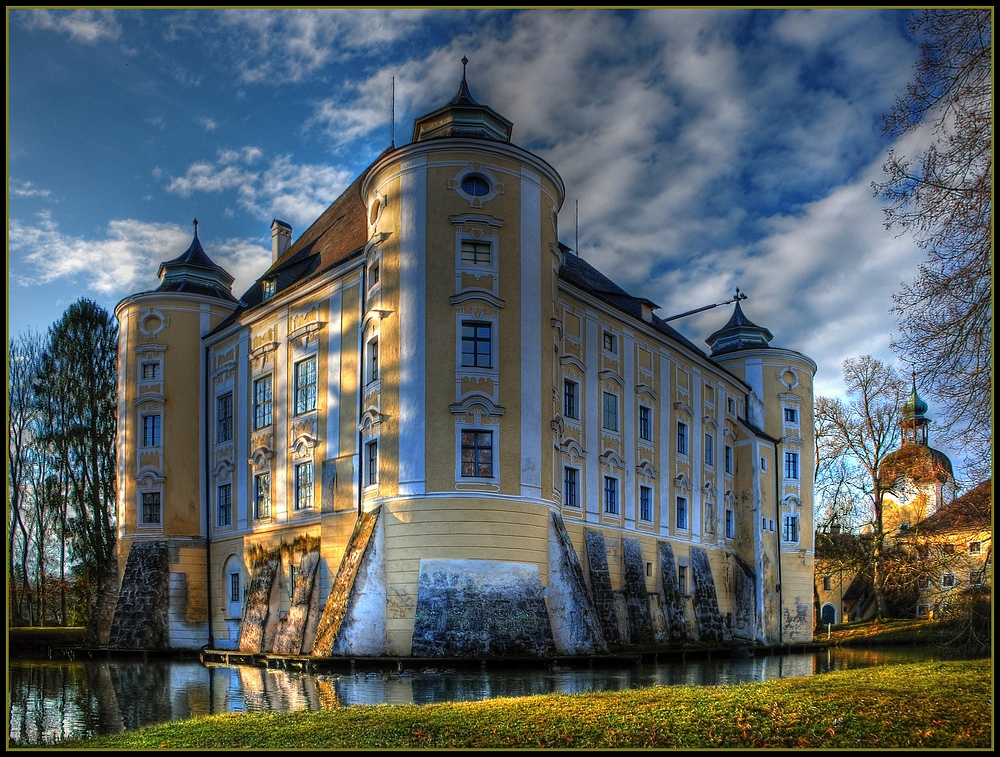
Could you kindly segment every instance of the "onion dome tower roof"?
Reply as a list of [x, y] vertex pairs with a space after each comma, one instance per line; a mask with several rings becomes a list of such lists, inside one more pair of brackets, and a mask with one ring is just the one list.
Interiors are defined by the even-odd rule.
[[449, 137], [461, 137], [506, 142], [511, 142], [512, 122], [490, 108], [477, 102], [472, 96], [467, 83], [465, 70], [469, 59], [462, 57], [463, 73], [458, 93], [446, 106], [415, 120], [412, 141], [416, 142]]
[[219, 265], [215, 264], [203, 249], [197, 234], [198, 221], [194, 220], [194, 235], [191, 245], [183, 254], [172, 260], [161, 263], [157, 274], [161, 281], [155, 292], [182, 292], [218, 298], [233, 302], [237, 301], [231, 290], [235, 278]]
[[712, 357], [741, 350], [768, 348], [773, 336], [770, 331], [751, 322], [744, 314], [739, 303], [740, 292], [737, 288], [737, 299], [733, 314], [727, 323], [708, 337], [706, 341], [710, 348]]

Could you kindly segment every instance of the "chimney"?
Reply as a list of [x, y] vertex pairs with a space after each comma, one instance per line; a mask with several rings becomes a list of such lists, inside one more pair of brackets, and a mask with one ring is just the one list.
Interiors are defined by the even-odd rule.
[[272, 236], [272, 263], [276, 262], [287, 250], [291, 244], [291, 236], [292, 230], [291, 226], [280, 220], [274, 219], [271, 226]]

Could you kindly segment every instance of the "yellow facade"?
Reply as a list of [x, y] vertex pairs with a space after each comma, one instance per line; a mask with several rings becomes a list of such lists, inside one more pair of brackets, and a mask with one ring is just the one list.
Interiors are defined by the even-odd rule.
[[[782, 644], [809, 641], [812, 634], [812, 361], [793, 351], [769, 347], [770, 333], [741, 321], [752, 341], [731, 349], [726, 328], [713, 337], [710, 357], [653, 315], [655, 304], [629, 296], [558, 241], [558, 215], [566, 190], [553, 167], [509, 141], [509, 121], [471, 99], [463, 79], [459, 97], [416, 123], [412, 144], [385, 152], [294, 244], [275, 243], [273, 264], [237, 304], [223, 295], [213, 303], [167, 290], [133, 296], [120, 305], [123, 419], [120, 470], [146, 469], [163, 481], [162, 539], [201, 538], [206, 559], [185, 580], [207, 588], [204, 643], [224, 650], [293, 640], [301, 653], [410, 655], [605, 651], [616, 643], [662, 643], [667, 636]], [[142, 314], [173, 300], [161, 392], [165, 410], [159, 455], [137, 463], [140, 395]], [[136, 486], [123, 478], [119, 532], [123, 545], [139, 538]], [[481, 629], [475, 638], [454, 630], [464, 622]], [[184, 643], [172, 624], [171, 646]]]

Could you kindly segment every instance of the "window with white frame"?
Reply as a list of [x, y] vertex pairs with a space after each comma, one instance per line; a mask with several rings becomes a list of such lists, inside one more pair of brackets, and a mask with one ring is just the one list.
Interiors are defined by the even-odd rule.
[[270, 518], [271, 510], [271, 477], [269, 472], [264, 472], [254, 476], [254, 519]]
[[317, 362], [315, 356], [295, 363], [294, 374], [295, 385], [294, 394], [294, 406], [296, 415], [315, 410], [317, 406]]
[[218, 484], [216, 501], [217, 507], [217, 525], [223, 527], [232, 525], [232, 483]]
[[563, 403], [563, 413], [566, 418], [575, 419], [579, 419], [579, 385], [576, 381], [564, 380]]
[[799, 452], [787, 451], [784, 454], [785, 471], [784, 471], [786, 479], [799, 479]]
[[266, 279], [261, 282], [262, 290], [262, 300], [267, 300], [273, 297], [276, 293], [276, 279]]
[[161, 498], [159, 492], [145, 492], [141, 494], [142, 508], [141, 522], [145, 525], [157, 525], [161, 523]]
[[715, 446], [714, 435], [706, 433], [704, 437], [704, 461], [706, 466], [715, 466], [714, 456]]
[[217, 397], [216, 429], [217, 433], [216, 443], [222, 443], [232, 441], [233, 437], [233, 396], [232, 392], [228, 392]]
[[733, 509], [727, 508], [725, 511], [725, 534], [726, 538], [730, 539], [734, 538], [735, 530], [735, 514]]
[[231, 603], [236, 603], [240, 602], [241, 587], [240, 574], [239, 572], [232, 572], [230, 576], [229, 599]]
[[367, 348], [367, 383], [373, 383], [379, 381], [379, 343], [378, 336], [368, 341]]
[[929, 604], [917, 604], [916, 613], [917, 618], [922, 619], [926, 619], [930, 618], [931, 612], [931, 608]]
[[782, 537], [784, 542], [798, 542], [799, 538], [799, 523], [798, 516], [792, 515], [783, 515], [783, 522]]
[[652, 441], [652, 413], [651, 408], [640, 405], [638, 418], [639, 424], [639, 438], [645, 441]]
[[688, 528], [688, 501], [686, 497], [681, 496], [677, 496], [675, 504], [675, 527], [680, 530], [684, 530]]
[[796, 408], [786, 407], [783, 410], [784, 422], [790, 424], [798, 424], [798, 411]]
[[366, 485], [373, 486], [378, 483], [378, 440], [372, 440], [365, 443], [366, 461]]
[[735, 415], [736, 413], [736, 402], [734, 398], [728, 396], [727, 401], [727, 409], [730, 414]]
[[254, 430], [260, 429], [271, 425], [273, 418], [273, 384], [271, 375], [267, 375], [254, 381]]
[[161, 443], [161, 416], [158, 414], [149, 414], [142, 417], [143, 427], [143, 447], [159, 447]]
[[141, 364], [141, 378], [145, 381], [151, 381], [159, 378], [159, 369], [160, 367], [158, 362], [150, 361], [146, 361]]
[[295, 487], [294, 500], [294, 510], [307, 510], [313, 508], [314, 496], [314, 464], [310, 461], [297, 464], [294, 469], [294, 483]]
[[609, 331], [603, 331], [603, 349], [608, 352], [616, 355], [618, 351], [617, 342], [617, 336]]
[[617, 515], [619, 511], [618, 479], [611, 476], [604, 476], [604, 513], [611, 515]]
[[980, 541], [974, 541], [970, 542], [969, 541], [968, 552], [971, 555], [982, 555], [982, 545]]
[[733, 447], [729, 445], [725, 445], [724, 451], [725, 457], [725, 473], [729, 474], [733, 474], [734, 470], [734, 452]]
[[941, 586], [946, 589], [953, 588], [956, 584], [956, 576], [952, 573], [946, 573], [942, 575], [941, 582]]
[[605, 429], [615, 431], [619, 431], [618, 396], [610, 392], [603, 392], [603, 405], [602, 424]]
[[968, 581], [969, 585], [974, 586], [982, 586], [984, 582], [984, 571], [980, 570], [975, 571], [970, 571], [968, 575]]
[[579, 469], [568, 466], [564, 466], [563, 493], [563, 502], [566, 507], [580, 507], [578, 485], [579, 487]]
[[640, 486], [639, 495], [639, 516], [641, 521], [652, 522], [653, 518], [653, 503], [652, 488], [647, 486]]
[[492, 357], [492, 324], [488, 322], [470, 321], [463, 321], [461, 327], [461, 363], [462, 367], [491, 368], [493, 364]]
[[687, 455], [688, 453], [688, 426], [685, 422], [677, 421], [676, 431], [677, 453]]
[[494, 478], [494, 457], [493, 432], [474, 429], [462, 429], [461, 434], [461, 476], [465, 478]]
[[463, 265], [471, 265], [490, 266], [492, 263], [492, 244], [488, 241], [481, 241], [473, 239], [463, 239], [461, 242], [461, 261]]

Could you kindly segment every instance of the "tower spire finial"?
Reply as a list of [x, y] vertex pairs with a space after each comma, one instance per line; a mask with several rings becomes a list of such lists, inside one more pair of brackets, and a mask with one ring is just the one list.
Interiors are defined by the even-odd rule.
[[197, 239], [198, 229], [198, 221], [196, 217], [193, 221], [194, 233], [194, 235]]
[[468, 62], [467, 57], [463, 55], [461, 61], [463, 65], [463, 83], [467, 82], [466, 81], [466, 69]]

